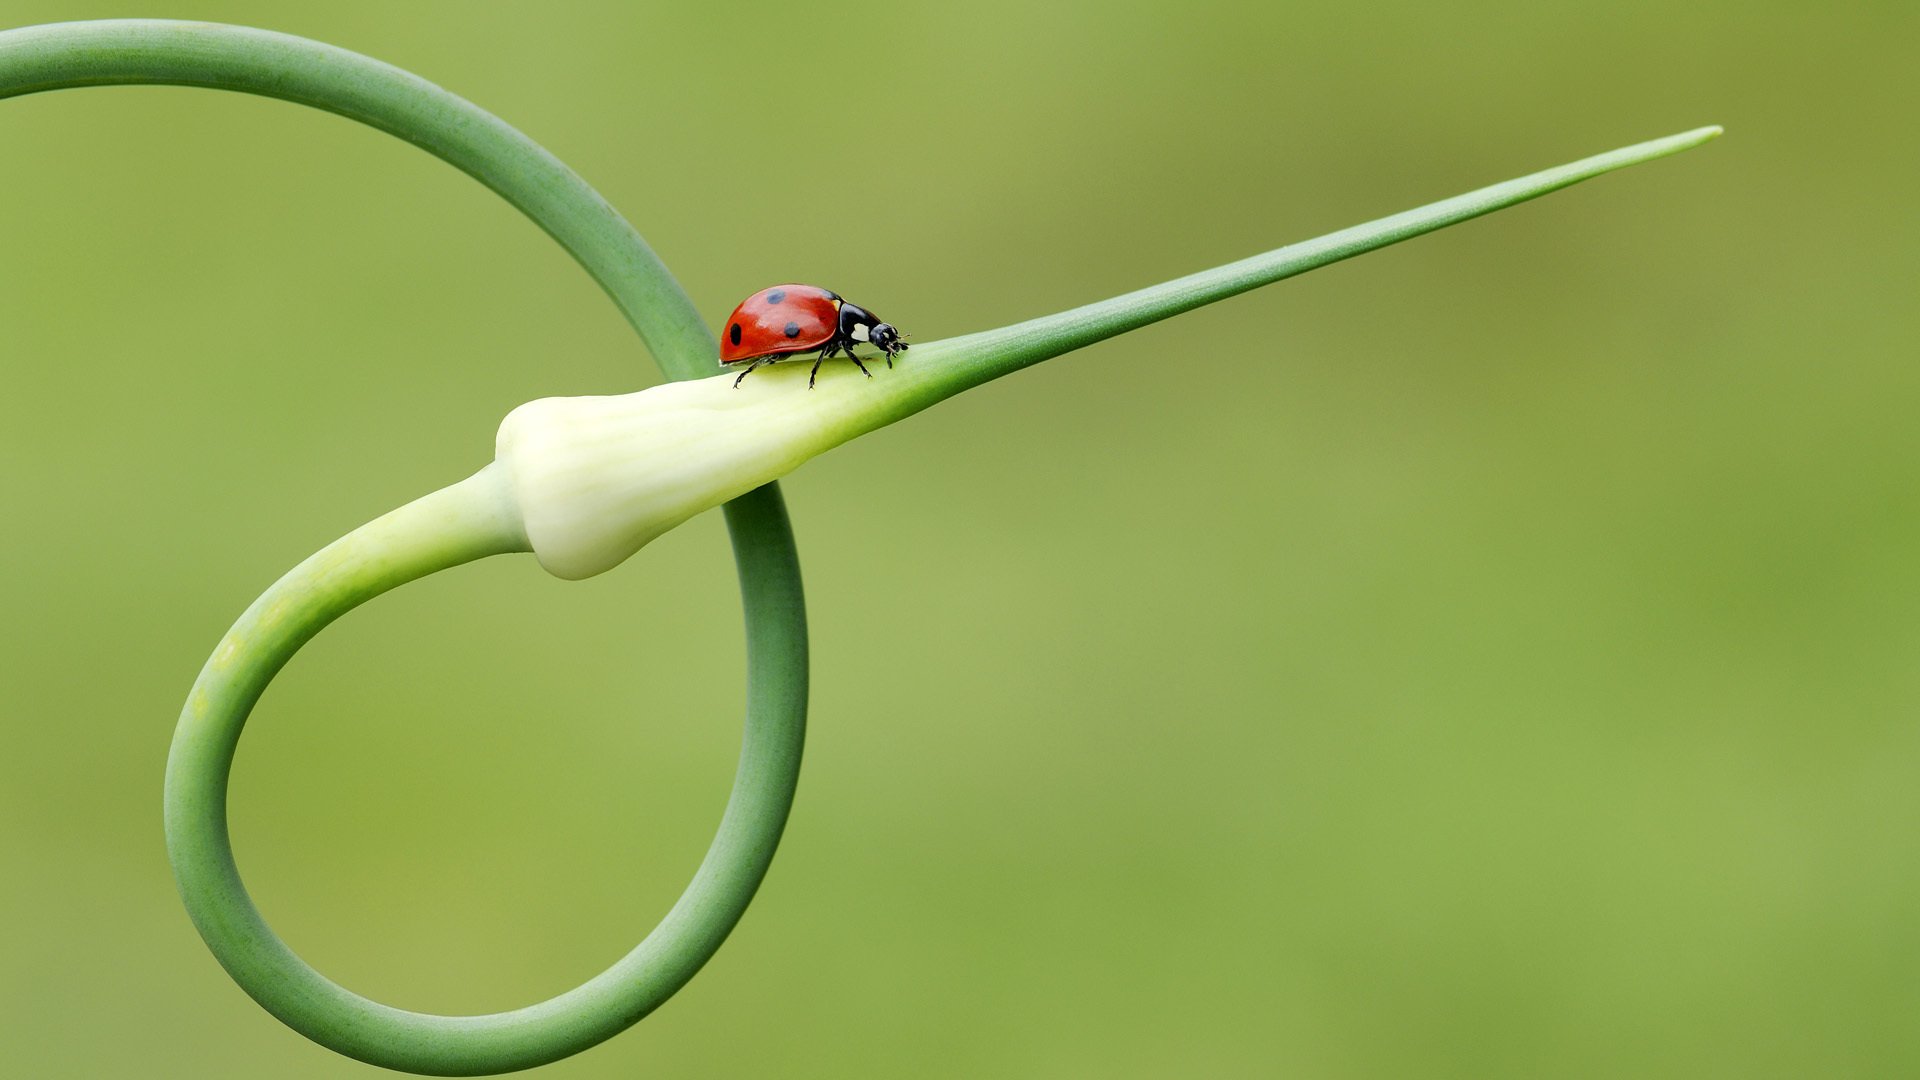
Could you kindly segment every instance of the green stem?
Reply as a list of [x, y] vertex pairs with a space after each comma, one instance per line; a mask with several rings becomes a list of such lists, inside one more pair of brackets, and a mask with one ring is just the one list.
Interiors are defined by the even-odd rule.
[[[166, 799], [170, 849], [189, 911], [220, 960], [254, 998], [299, 1031], [344, 1053], [390, 1068], [442, 1074], [496, 1073], [541, 1064], [589, 1047], [638, 1021], [695, 973], [732, 930], [769, 866], [796, 790], [807, 707], [808, 646], [798, 558], [783, 500], [771, 482], [745, 493], [725, 506], [747, 615], [747, 714], [740, 765], [731, 799], [708, 855], [681, 900], [640, 946], [600, 976], [566, 995], [514, 1012], [482, 1017], [439, 1017], [391, 1009], [344, 991], [313, 971], [274, 937], [247, 896], [228, 848], [224, 816], [227, 772], [248, 708], [295, 649], [343, 611], [405, 581], [492, 553], [526, 549], [517, 529], [497, 516], [497, 481], [491, 469], [364, 527], [303, 564], [250, 610], [216, 653], [187, 707], [169, 769]], [[711, 375], [717, 347], [698, 311], [638, 233], [572, 170], [491, 113], [398, 68], [310, 40], [250, 28], [155, 20], [115, 20], [29, 27], [0, 33], [0, 98], [73, 87], [144, 84], [199, 86], [281, 98], [355, 119], [421, 147], [480, 180], [560, 242], [613, 299], [671, 379]]]

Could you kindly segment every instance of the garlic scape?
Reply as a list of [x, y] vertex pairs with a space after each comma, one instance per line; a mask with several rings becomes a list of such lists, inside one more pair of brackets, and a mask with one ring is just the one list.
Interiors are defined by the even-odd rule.
[[[1585, 179], [1696, 146], [1720, 133], [1709, 127], [1613, 151], [1074, 310], [947, 341], [921, 343], [870, 379], [838, 367], [808, 391], [802, 363], [764, 369], [735, 390], [704, 319], [636, 230], [565, 164], [492, 114], [409, 72], [320, 42], [244, 27], [156, 20], [108, 20], [0, 30], [0, 98], [74, 87], [138, 84], [193, 86], [271, 97], [325, 110], [393, 134], [451, 164], [505, 199], [561, 244], [610, 296], [673, 383], [622, 396], [542, 399], [515, 409], [499, 428], [494, 464], [363, 526], [296, 566], [242, 614], [203, 667], [179, 719], [167, 765], [164, 806], [168, 853], [187, 911], [217, 960], [264, 1009], [321, 1045], [381, 1067], [441, 1075], [497, 1073], [549, 1063], [597, 1044], [644, 1018], [698, 973], [740, 919], [772, 860], [797, 787], [808, 705], [807, 637], [798, 556], [778, 489], [770, 483], [822, 452], [992, 378], [1235, 294], [1542, 195]], [[675, 906], [641, 942], [593, 978], [548, 1000], [489, 1015], [449, 1016], [392, 1008], [343, 988], [303, 961], [273, 932], [241, 881], [226, 820], [229, 776], [243, 727], [271, 680], [307, 641], [344, 613], [401, 584], [478, 558], [532, 550], [546, 570], [569, 580], [601, 573], [693, 515], [722, 504], [735, 547], [746, 617], [746, 714], [737, 780], [706, 858]]]
[[[734, 386], [734, 372], [674, 382], [624, 396], [547, 398], [514, 409], [498, 430], [495, 461], [468, 478], [367, 524], [296, 567], [241, 616], [201, 673], [177, 727], [165, 785], [169, 851], [184, 900], [202, 936], [235, 980], [272, 1013], [310, 1037], [345, 1054], [392, 1068], [457, 1075], [529, 1067], [575, 1053], [624, 1029], [670, 997], [713, 954], [745, 909], [773, 855], [796, 787], [804, 732], [807, 681], [804, 618], [797, 559], [774, 480], [833, 447], [986, 381], [1065, 352], [1273, 281], [1532, 198], [1600, 173], [1695, 146], [1719, 133], [1710, 127], [1604, 154], [1092, 305], [992, 331], [918, 345], [869, 379], [839, 365], [808, 390], [806, 363], [775, 365]], [[474, 559], [531, 549], [545, 569], [570, 580], [604, 572], [677, 524], [724, 503], [735, 539], [748, 619], [749, 709], [736, 785], [706, 861], [668, 916], [635, 948], [589, 981], [548, 1001], [486, 1016], [450, 1017], [395, 1009], [342, 988], [292, 954], [252, 904], [231, 854], [223, 797], [241, 729], [267, 683], [306, 641], [340, 615], [395, 586]]]

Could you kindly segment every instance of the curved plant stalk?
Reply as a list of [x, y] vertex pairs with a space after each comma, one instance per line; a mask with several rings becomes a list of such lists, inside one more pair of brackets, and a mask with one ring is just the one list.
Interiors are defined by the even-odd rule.
[[[794, 792], [804, 727], [806, 650], [797, 561], [773, 480], [822, 451], [1014, 370], [1243, 291], [1539, 196], [1596, 175], [1698, 145], [1720, 132], [1706, 128], [1614, 151], [1099, 303], [997, 330], [916, 346], [895, 368], [870, 381], [842, 372], [811, 393], [799, 384], [799, 364], [764, 372], [736, 391], [730, 374], [609, 398], [546, 399], [517, 409], [502, 425], [495, 465], [363, 527], [306, 561], [259, 599], [221, 642], [191, 694], [169, 760], [166, 803], [170, 854], [188, 907], [208, 944], [241, 985], [275, 1015], [326, 1046], [386, 1067], [441, 1074], [501, 1072], [558, 1060], [637, 1022], [693, 976], [738, 920], [770, 862]], [[530, 549], [557, 575], [581, 578], [611, 567], [666, 529], [727, 499], [749, 621], [750, 716], [734, 793], [708, 857], [681, 900], [641, 945], [590, 982], [541, 1004], [489, 1016], [445, 1017], [389, 1008], [338, 987], [300, 960], [275, 936], [249, 900], [232, 857], [225, 816], [228, 773], [248, 711], [299, 646], [344, 612], [406, 581], [487, 555]], [[614, 296], [673, 376], [712, 372], [717, 349], [662, 265], [582, 180], [499, 121], [405, 73], [329, 47], [254, 30], [145, 22], [67, 25], [0, 34], [0, 94], [118, 82], [169, 82], [244, 90], [313, 104], [403, 135], [472, 173], [548, 228]]]
[[[742, 754], [732, 797], [706, 858], [680, 903], [635, 952], [581, 989], [537, 1006], [491, 1017], [442, 1017], [388, 1010], [334, 986], [271, 938], [234, 870], [225, 827], [226, 766], [214, 756], [192, 755], [191, 783], [170, 758], [167, 804], [170, 856], [190, 912], [220, 960], [251, 996], [302, 1033], [340, 1052], [389, 1068], [436, 1074], [498, 1073], [541, 1064], [583, 1050], [638, 1021], [689, 979], [722, 944], [768, 869], [796, 789], [808, 699], [808, 640], [797, 551], [781, 494], [769, 483], [725, 505], [747, 620], [747, 704]], [[696, 309], [639, 234], [579, 176], [525, 136], [479, 107], [396, 67], [311, 40], [244, 27], [154, 20], [111, 20], [30, 27], [0, 32], [0, 98], [74, 87], [145, 84], [198, 86], [281, 98], [355, 119], [421, 147], [483, 182], [561, 243], [614, 300], [670, 378], [697, 378], [710, 372], [718, 347]], [[398, 533], [376, 522], [373, 533], [341, 541], [368, 557], [394, 560], [392, 577], [314, 580], [304, 616], [314, 631], [348, 608], [461, 552], [476, 559], [504, 541], [480, 528], [487, 516], [436, 519], [416, 513]], [[214, 660], [270, 675], [299, 642], [244, 634], [227, 638]], [[444, 509], [484, 493], [487, 486], [469, 482], [422, 501]], [[190, 701], [180, 730], [196, 730], [195, 705]], [[226, 719], [236, 739], [245, 709]], [[276, 594], [292, 600], [291, 581]]]

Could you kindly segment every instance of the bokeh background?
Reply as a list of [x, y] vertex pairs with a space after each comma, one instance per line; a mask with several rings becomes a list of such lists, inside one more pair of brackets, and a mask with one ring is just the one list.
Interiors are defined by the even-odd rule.
[[[496, 111], [570, 162], [634, 220], [716, 322], [747, 292], [782, 279], [827, 283], [928, 341], [1067, 307], [1622, 144], [1719, 122], [1718, 143], [1132, 334], [987, 387], [811, 463], [787, 483], [810, 593], [816, 690], [803, 792], [767, 886], [717, 961], [641, 1027], [542, 1075], [770, 1077], [1792, 1077], [1920, 1074], [1920, 570], [1914, 101], [1920, 9], [1900, 4], [555, 4], [8, 1], [4, 23], [161, 13], [300, 32], [406, 66]], [[169, 731], [192, 676], [229, 621], [285, 568], [356, 524], [484, 464], [498, 418], [533, 396], [629, 391], [658, 377], [612, 306], [552, 242], [473, 182], [388, 136], [285, 103], [186, 89], [111, 89], [0, 102], [0, 683], [0, 1073], [25, 1077], [342, 1077], [374, 1074], [283, 1029], [226, 980], [179, 907], [163, 856], [158, 803]], [[722, 526], [708, 514], [599, 580], [560, 584], [519, 556], [440, 575], [358, 612], [303, 652], [254, 717], [232, 792], [239, 858], [275, 927], [322, 971], [384, 1002], [450, 1013], [514, 1008], [597, 973], [653, 927], [696, 866], [728, 792], [743, 700], [740, 618]]]

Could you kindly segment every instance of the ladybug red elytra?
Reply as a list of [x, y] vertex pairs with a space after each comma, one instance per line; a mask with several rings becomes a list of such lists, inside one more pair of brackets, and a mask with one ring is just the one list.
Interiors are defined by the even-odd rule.
[[865, 375], [872, 376], [854, 353], [855, 344], [867, 341], [881, 350], [891, 369], [893, 356], [908, 347], [896, 329], [866, 310], [825, 289], [804, 284], [782, 284], [756, 292], [736, 307], [722, 330], [720, 352], [721, 366], [748, 363], [734, 382], [735, 388], [756, 367], [788, 358], [793, 354], [820, 348], [807, 384], [812, 388], [822, 361], [843, 351]]

